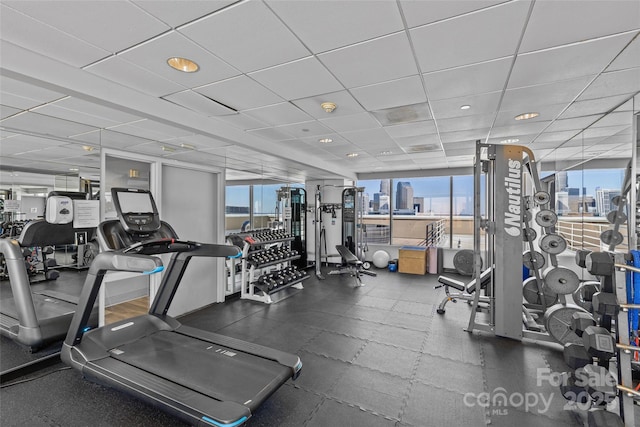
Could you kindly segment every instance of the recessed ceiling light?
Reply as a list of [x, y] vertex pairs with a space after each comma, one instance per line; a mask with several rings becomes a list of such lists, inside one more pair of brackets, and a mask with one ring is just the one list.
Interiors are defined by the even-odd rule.
[[82, 147], [84, 151], [90, 152], [94, 150], [95, 148], [95, 147], [87, 145], [83, 145]]
[[162, 151], [170, 152], [174, 152], [175, 150], [174, 148], [166, 146], [162, 146]]
[[327, 144], [332, 142], [334, 141], [330, 138], [321, 138], [323, 139], [319, 139], [318, 141], [323, 144]]
[[535, 112], [531, 112], [527, 113], [524, 113], [519, 115], [515, 117], [515, 120], [525, 120], [534, 118], [539, 116], [539, 113]]
[[382, 151], [378, 154], [383, 155], [388, 155], [392, 154], [392, 151]]
[[77, 168], [69, 168], [69, 171], [76, 172], [80, 170]]
[[325, 102], [321, 104], [321, 108], [326, 112], [328, 113], [332, 113], [337, 107], [337, 106], [335, 103], [331, 102]]
[[180, 57], [172, 57], [167, 60], [167, 64], [171, 67], [177, 70], [182, 72], [191, 73], [195, 72], [199, 70], [198, 64], [188, 59]]
[[511, 139], [505, 139], [500, 141], [501, 145], [502, 144], [516, 143], [520, 141], [519, 140], [518, 138], [513, 138]]
[[471, 108], [471, 106], [469, 105], [463, 105], [459, 108], [462, 110], [466, 110]]
[[358, 156], [358, 153], [349, 153], [345, 155], [348, 156], [346, 157], [353, 158]]
[[182, 143], [180, 145], [181, 149], [182, 148], [194, 150], [195, 148], [196, 147], [190, 144]]

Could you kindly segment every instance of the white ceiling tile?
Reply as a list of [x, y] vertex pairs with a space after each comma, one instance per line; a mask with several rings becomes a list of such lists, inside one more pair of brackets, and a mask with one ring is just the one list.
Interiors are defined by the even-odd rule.
[[446, 132], [440, 133], [441, 141], [445, 144], [445, 148], [447, 143], [463, 141], [468, 141], [485, 140], [489, 132], [489, 128], [485, 128], [483, 129], [477, 129], [460, 131], [450, 132]]
[[201, 135], [186, 135], [188, 136], [179, 137], [174, 139], [168, 140], [166, 142], [179, 146], [182, 144], [187, 144], [194, 147], [199, 150], [204, 149], [220, 148], [231, 145], [231, 143], [227, 141], [224, 141]]
[[408, 147], [424, 145], [434, 146], [439, 148], [441, 146], [440, 141], [438, 134], [431, 134], [429, 135], [418, 135], [414, 136], [398, 137], [394, 138], [396, 142], [399, 146], [404, 148]]
[[430, 100], [436, 100], [485, 93], [498, 91], [504, 88], [513, 57], [506, 58], [440, 71], [424, 74], [424, 79], [428, 94]]
[[574, 130], [581, 130], [595, 122], [601, 116], [595, 115], [593, 116], [580, 117], [558, 120], [554, 121], [544, 132], [552, 132]]
[[0, 120], [11, 116], [18, 113], [19, 112], [23, 110], [3, 105], [0, 105]]
[[[362, 107], [353, 97], [348, 91], [341, 91], [319, 95], [292, 101], [293, 103], [313, 117], [317, 119], [330, 118], [337, 116], [353, 115], [364, 111]], [[333, 102], [337, 107], [333, 112], [327, 113], [320, 105], [325, 102]]]
[[535, 3], [520, 50], [522, 52], [527, 52], [619, 33], [640, 28], [640, 2], [634, 1], [626, 1], [610, 0], [608, 1], [543, 1]]
[[[188, 88], [200, 86], [231, 77], [239, 74], [239, 72], [176, 31], [171, 31], [126, 51], [118, 56], [132, 63]], [[167, 60], [173, 56], [184, 57], [196, 62], [200, 67], [198, 71], [193, 73], [186, 73], [173, 69], [167, 64]]]
[[[162, 149], [163, 145], [166, 146], [165, 144], [158, 142], [155, 141], [144, 144], [135, 145], [128, 148], [128, 151], [160, 157], [166, 157], [170, 155], [179, 152], [177, 151], [169, 152]], [[177, 149], [172, 147], [172, 149]]]
[[353, 96], [368, 110], [375, 110], [406, 105], [421, 103], [427, 100], [422, 84], [421, 77], [416, 75], [400, 79], [372, 85], [350, 89]]
[[390, 126], [385, 126], [384, 129], [387, 134], [393, 138], [398, 138], [410, 136], [423, 135], [431, 134], [436, 133], [436, 128], [433, 120], [426, 120], [417, 122], [402, 124]]
[[586, 90], [580, 97], [581, 100], [602, 98], [604, 97], [625, 94], [632, 94], [640, 91], [640, 68], [635, 68], [626, 70], [607, 72], [601, 74]]
[[0, 154], [3, 156], [12, 156], [27, 152], [31, 152], [64, 145], [64, 143], [59, 141], [26, 135], [19, 135], [9, 138], [3, 139], [0, 148]]
[[627, 100], [630, 97], [627, 95], [617, 95], [619, 96], [614, 96], [584, 101], [579, 100], [574, 103], [566, 110], [562, 114], [561, 118], [568, 118], [606, 113], [615, 107]]
[[114, 126], [108, 128], [109, 130], [148, 139], [154, 141], [162, 141], [173, 137], [190, 135], [190, 132], [182, 129], [149, 120], [141, 120], [141, 121]]
[[99, 175], [100, 161], [100, 153], [94, 154], [86, 154], [86, 155], [64, 158], [64, 162], [65, 162], [74, 166], [93, 167], [97, 168]]
[[[496, 111], [499, 103], [502, 92], [494, 92], [490, 93], [440, 100], [430, 102], [433, 109], [432, 113], [437, 121], [442, 118], [460, 117], [469, 115], [484, 114], [488, 114]], [[468, 104], [471, 108], [463, 110], [460, 107]]]
[[258, 136], [267, 139], [274, 141], [290, 140], [293, 136], [280, 128], [263, 128], [261, 129], [254, 129], [246, 131], [250, 134]]
[[607, 71], [624, 70], [622, 69], [635, 68], [640, 67], [640, 37], [638, 37], [632, 41], [630, 45], [626, 47], [624, 51], [613, 61], [607, 69]]
[[262, 2], [251, 1], [239, 3], [186, 26], [179, 28], [181, 32], [207, 49], [245, 73], [295, 60], [309, 55], [309, 51], [303, 45]]
[[318, 53], [392, 33], [403, 29], [403, 23], [397, 5], [391, 1], [302, 1], [294, 1], [270, 0], [266, 2], [314, 53]]
[[2, 104], [16, 108], [27, 109], [65, 97], [65, 94], [47, 89], [4, 76], [3, 75], [0, 81], [0, 97]]
[[322, 124], [317, 121], [313, 120], [299, 123], [292, 124], [276, 127], [277, 130], [283, 131], [297, 138], [300, 138], [310, 136], [323, 136], [332, 133], [331, 129], [328, 128]]
[[161, 1], [137, 0], [133, 2], [160, 20], [175, 28], [176, 27], [213, 12], [234, 3], [237, 0], [183, 0]]
[[58, 60], [77, 67], [83, 66], [108, 56], [110, 52], [91, 45], [79, 39], [20, 13], [3, 5], [0, 5], [0, 25], [3, 39], [38, 53], [54, 57]]
[[95, 147], [99, 147], [101, 143], [101, 135], [103, 131], [101, 128], [96, 130], [92, 131], [70, 136], [70, 140], [78, 141], [78, 143], [90, 145]]
[[607, 138], [618, 134], [631, 128], [630, 124], [623, 125], [600, 127], [592, 127], [588, 129], [585, 129], [583, 133], [586, 138]]
[[187, 90], [169, 95], [163, 97], [164, 99], [188, 109], [211, 116], [220, 116], [234, 114], [237, 112], [199, 93], [189, 90]]
[[509, 2], [483, 11], [436, 23], [411, 29], [410, 32], [422, 72], [434, 71], [510, 56], [514, 54], [523, 28], [529, 7], [529, 1]]
[[517, 138], [521, 135], [536, 134], [540, 132], [548, 126], [552, 121], [539, 121], [541, 122], [517, 123], [519, 122], [505, 126], [495, 126], [492, 128], [490, 136], [493, 138]]
[[509, 82], [509, 88], [552, 82], [597, 74], [601, 72], [633, 36], [633, 34], [625, 34], [551, 49], [518, 55]]
[[283, 99], [271, 91], [245, 75], [243, 75], [194, 89], [195, 91], [235, 109], [239, 111], [278, 103], [283, 101]]
[[342, 86], [315, 57], [308, 57], [303, 59], [252, 73], [249, 75], [254, 79], [283, 98], [289, 100], [304, 98], [326, 93], [342, 90]]
[[418, 72], [406, 34], [402, 32], [350, 46], [319, 55], [318, 57], [346, 87], [350, 88], [387, 81], [417, 74]]
[[24, 153], [16, 154], [16, 156], [21, 156], [26, 157], [32, 160], [44, 160], [46, 161], [74, 157], [78, 155], [80, 151], [76, 148], [72, 148], [60, 146], [55, 147], [51, 147], [40, 150], [32, 151]]
[[545, 132], [539, 135], [535, 142], [536, 144], [541, 143], [545, 143], [558, 144], [559, 142], [563, 142], [572, 138], [576, 135], [576, 130], [569, 130], [566, 131]]
[[348, 116], [339, 116], [320, 120], [322, 123], [339, 133], [344, 132], [368, 129], [380, 128], [381, 127], [377, 120], [372, 117], [370, 113], [366, 112], [360, 113]]
[[205, 163], [209, 164], [213, 166], [220, 166], [225, 164], [225, 157], [216, 156], [215, 153], [211, 153], [203, 151], [189, 150], [188, 151], [169, 153], [164, 157], [185, 162], [201, 163]]
[[243, 113], [251, 117], [271, 125], [281, 125], [307, 121], [311, 119], [311, 117], [289, 102], [282, 103], [245, 111]]
[[[147, 143], [150, 141], [145, 138], [141, 138], [131, 135], [119, 132], [107, 130], [104, 129], [97, 132], [97, 140], [100, 146], [110, 148], [125, 149], [136, 144]], [[81, 139], [91, 135], [96, 135], [96, 134], [86, 134], [73, 139]], [[89, 142], [96, 142], [94, 140]]]
[[86, 101], [73, 97], [67, 97], [55, 102], [44, 105], [33, 110], [38, 113], [47, 115], [71, 121], [79, 122], [100, 128], [112, 126], [116, 124], [128, 122], [142, 119], [140, 117], [107, 107]]
[[465, 130], [485, 128], [491, 127], [495, 118], [495, 112], [488, 114], [477, 114], [466, 116], [449, 118], [437, 119], [438, 129], [441, 132], [452, 132], [458, 130]]
[[119, 57], [114, 56], [85, 68], [85, 70], [103, 78], [137, 90], [156, 97], [184, 90], [184, 86], [170, 80], [163, 78], [151, 71], [142, 68]]
[[631, 112], [617, 112], [617, 111], [607, 115], [593, 125], [595, 127], [618, 126], [630, 126], [632, 122], [633, 116]]
[[159, 135], [158, 140], [165, 140], [173, 137], [177, 137], [188, 136], [192, 134], [192, 131], [183, 129], [176, 126], [172, 126], [152, 120], [148, 119], [146, 120], [142, 120], [131, 123], [131, 126], [137, 128], [144, 129]]
[[362, 130], [347, 132], [343, 132], [342, 136], [351, 142], [360, 146], [365, 146], [369, 144], [380, 146], [396, 146], [396, 145], [392, 138], [381, 128], [377, 129]]
[[26, 112], [8, 118], [1, 121], [0, 124], [10, 130], [20, 130], [63, 137], [79, 134], [84, 132], [88, 132], [95, 129], [95, 127], [56, 118], [40, 114], [30, 112]]
[[593, 76], [585, 76], [570, 80], [510, 89], [506, 91], [501, 104], [501, 111], [519, 111], [513, 116], [526, 112], [535, 111], [535, 107], [543, 105], [559, 104], [563, 103], [567, 105], [586, 87], [593, 78]]
[[492, 1], [488, 0], [467, 0], [445, 1], [404, 0], [401, 0], [400, 3], [406, 19], [409, 28], [434, 22], [464, 14], [504, 2], [505, 0]]
[[244, 130], [260, 128], [267, 127], [267, 123], [258, 120], [248, 116], [243, 113], [237, 113], [232, 115], [221, 116], [215, 117], [216, 120], [220, 120], [224, 122], [228, 123], [237, 128]]
[[323, 150], [328, 146], [332, 146], [350, 144], [350, 142], [345, 139], [340, 135], [335, 133], [329, 133], [321, 136], [323, 138], [327, 138], [333, 141], [329, 143], [320, 143], [319, 140], [320, 138], [316, 136], [297, 138], [301, 141], [315, 149]]
[[149, 39], [169, 29], [167, 25], [152, 17], [128, 1], [111, 1], [93, 1], [89, 2], [77, 1], [2, 1], [7, 5], [20, 11], [40, 21], [59, 29], [64, 32], [110, 52], [117, 52], [131, 46]]

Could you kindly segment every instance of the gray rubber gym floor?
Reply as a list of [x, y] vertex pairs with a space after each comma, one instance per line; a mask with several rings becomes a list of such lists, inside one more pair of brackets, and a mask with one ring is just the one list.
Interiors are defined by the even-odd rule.
[[[464, 332], [470, 310], [466, 303], [448, 304], [445, 316], [436, 314], [436, 307], [444, 294], [442, 289], [434, 290], [437, 276], [414, 276], [378, 270], [378, 278], [364, 277], [365, 287], [353, 288], [353, 279], [347, 276], [329, 276], [323, 281], [312, 278], [305, 282], [305, 289], [276, 304], [270, 305], [235, 299], [180, 318], [183, 323], [296, 353], [301, 357], [304, 366], [299, 380], [286, 382], [249, 420], [246, 426], [483, 426], [515, 426], [584, 425], [583, 417], [560, 394], [549, 373], [567, 370], [558, 347], [542, 343], [524, 343]], [[3, 389], [0, 393], [0, 423], [4, 426], [178, 426], [182, 423], [154, 408], [118, 392], [83, 380], [78, 372], [70, 370], [55, 371], [51, 369], [48, 375]], [[3, 353], [17, 350], [14, 343], [2, 339]]]

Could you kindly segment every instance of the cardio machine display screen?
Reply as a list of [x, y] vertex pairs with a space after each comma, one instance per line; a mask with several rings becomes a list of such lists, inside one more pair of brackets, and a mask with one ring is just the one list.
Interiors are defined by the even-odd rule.
[[118, 199], [122, 213], [152, 213], [154, 212], [149, 193], [123, 192], [118, 192]]

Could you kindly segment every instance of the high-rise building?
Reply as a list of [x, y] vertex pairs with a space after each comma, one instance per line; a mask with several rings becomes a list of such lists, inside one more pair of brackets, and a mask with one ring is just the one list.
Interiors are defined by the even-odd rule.
[[387, 195], [390, 195], [389, 180], [381, 180], [380, 185], [380, 193]]
[[561, 171], [556, 173], [556, 191], [565, 191], [568, 187], [568, 179], [567, 172], [565, 171]]
[[617, 196], [621, 194], [620, 190], [607, 189], [603, 189], [599, 187], [596, 187], [596, 214], [599, 216], [606, 216], [611, 210], [615, 210], [617, 207], [612, 203], [612, 199]]
[[398, 182], [397, 186], [396, 199], [396, 209], [408, 209], [413, 210], [413, 189], [410, 182]]

